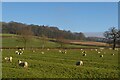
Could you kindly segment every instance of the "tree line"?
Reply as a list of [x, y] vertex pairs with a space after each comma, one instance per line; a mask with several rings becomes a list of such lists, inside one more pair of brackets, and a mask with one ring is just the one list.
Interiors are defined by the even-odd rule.
[[[109, 31], [105, 31], [104, 34], [105, 38], [93, 37], [85, 37], [85, 35], [81, 32], [77, 33], [77, 32], [74, 33], [69, 30], [70, 31], [63, 30], [59, 30], [59, 28], [54, 26], [37, 25], [32, 24], [28, 25], [23, 23], [13, 22], [13, 21], [6, 23], [7, 22], [1, 22], [0, 24], [2, 23], [2, 33], [7, 33], [20, 35], [19, 37], [22, 39], [25, 44], [26, 44], [30, 37], [34, 35], [35, 36], [41, 37], [43, 40], [44, 41], [45, 41], [46, 38], [52, 38], [57, 40], [57, 42], [61, 44], [62, 47], [63, 43], [60, 42], [64, 42], [63, 39], [75, 40], [94, 41], [100, 42], [104, 42], [108, 43], [112, 45], [113, 49], [115, 49], [116, 45], [120, 46], [119, 44], [120, 42], [120, 30], [115, 28], [116, 27], [112, 27], [107, 30]], [[44, 43], [46, 42], [44, 42], [42, 42]], [[44, 45], [43, 46], [44, 48]]]
[[54, 39], [58, 38], [56, 39], [60, 38], [64, 39], [77, 40], [84, 40], [86, 38], [84, 34], [82, 32], [76, 33], [78, 32], [74, 33], [70, 32], [72, 31], [60, 30], [56, 27], [52, 26], [38, 25], [31, 24], [29, 25], [22, 23], [14, 22], [13, 21], [6, 23], [7, 22], [2, 22], [2, 33], [18, 34], [19, 34], [19, 32], [24, 30], [25, 27], [30, 29], [35, 37], [36, 36], [42, 37], [43, 35], [47, 37], [48, 38], [56, 38]]

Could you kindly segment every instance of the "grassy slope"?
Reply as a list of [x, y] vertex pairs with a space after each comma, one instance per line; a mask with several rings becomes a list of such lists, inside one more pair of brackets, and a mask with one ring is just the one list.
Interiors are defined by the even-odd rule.
[[[118, 55], [117, 51], [110, 50], [106, 50], [102, 51], [103, 52], [99, 54], [95, 51], [86, 50], [87, 52], [87, 56], [82, 56], [82, 51], [78, 50], [67, 50], [67, 54], [59, 53], [57, 49], [55, 50], [49, 50], [51, 51], [43, 50], [34, 50], [37, 52], [32, 52], [32, 50], [25, 50], [23, 55], [18, 55], [14, 53], [16, 51], [14, 50], [3, 50], [3, 54], [2, 52], [3, 58], [6, 56], [11, 56], [13, 57], [13, 61], [12, 63], [6, 62], [3, 59], [3, 78], [27, 78], [25, 77], [32, 78], [118, 78]], [[24, 69], [24, 68], [18, 66], [17, 61], [17, 60], [21, 60], [26, 61], [29, 63], [29, 67], [28, 69]], [[80, 61], [78, 60], [83, 60], [84, 64], [83, 66], [75, 66], [76, 61]], [[104, 53], [105, 51], [106, 53], [103, 58], [100, 58], [99, 55]], [[45, 53], [46, 54], [41, 54], [41, 51], [44, 51]], [[112, 53], [116, 54], [113, 56], [110, 54]]]
[[[15, 36], [17, 35], [11, 34], [1, 34], [5, 37], [2, 38], [2, 46], [5, 47], [17, 47], [15, 46], [23, 47], [24, 45], [25, 44], [21, 41], [17, 41], [17, 38]], [[27, 47], [41, 47], [43, 42], [43, 41], [37, 38], [31, 38], [29, 42], [27, 42]], [[69, 44], [65, 44], [64, 47], [71, 48], [73, 47], [78, 48], [82, 48], [80, 47], [85, 48], [85, 47], [88, 48], [86, 47], [96, 48], [93, 46], [87, 46], [79, 45]], [[55, 42], [47, 41], [46, 41], [45, 46], [46, 47], [58, 47], [61, 45]], [[7, 37], [8, 35], [9, 37]], [[10, 37], [10, 36], [11, 36], [12, 37]]]

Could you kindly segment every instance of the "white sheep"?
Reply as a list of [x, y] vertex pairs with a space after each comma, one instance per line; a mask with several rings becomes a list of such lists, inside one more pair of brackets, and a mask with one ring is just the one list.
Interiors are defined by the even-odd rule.
[[113, 55], [115, 54], [110, 54]]
[[63, 51], [59, 50], [60, 53]]
[[34, 52], [35, 52], [35, 50], [31, 51]]
[[81, 51], [83, 50], [82, 48]]
[[100, 53], [102, 53], [98, 51], [98, 55]]
[[4, 59], [7, 61], [12, 62], [12, 57], [5, 57]]
[[43, 54], [44, 54], [44, 52], [40, 52]]
[[48, 48], [47, 50], [49, 51], [51, 49]]
[[86, 51], [82, 51], [82, 53], [86, 53]]
[[15, 53], [19, 55], [23, 54], [23, 51], [15, 51]]
[[18, 61], [19, 66], [21, 66], [25, 68], [29, 67], [28, 66], [28, 62], [24, 62], [19, 60]]
[[120, 49], [116, 48], [114, 49], [118, 51]]
[[22, 50], [25, 50], [23, 47]]
[[83, 65], [83, 61], [80, 61], [76, 62], [76, 64], [77, 66], [82, 65]]
[[86, 56], [86, 54], [83, 54], [83, 56]]
[[100, 48], [101, 50], [105, 48]]
[[100, 55], [100, 57], [103, 57], [103, 55]]
[[19, 54], [19, 51], [15, 51], [16, 54]]
[[19, 49], [20, 52], [22, 49]]
[[109, 48], [109, 50], [112, 50], [112, 48]]
[[1, 52], [4, 50], [0, 49]]
[[94, 50], [97, 51], [97, 49]]

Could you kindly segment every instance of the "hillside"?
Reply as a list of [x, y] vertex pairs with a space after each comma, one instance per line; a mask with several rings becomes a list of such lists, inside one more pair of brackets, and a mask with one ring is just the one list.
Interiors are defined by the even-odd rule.
[[[48, 48], [60, 48], [61, 43], [63, 43], [63, 47], [66, 48], [88, 48], [90, 45], [92, 49], [93, 48], [94, 48], [98, 46], [106, 46], [106, 43], [98, 42], [92, 42], [88, 41], [90, 42], [86, 41], [74, 40], [67, 40], [65, 39], [60, 42], [60, 43], [55, 39], [48, 38], [44, 41], [44, 39], [43, 41], [41, 37], [33, 36], [32, 36], [30, 40], [30, 41], [27, 42], [27, 47], [41, 48], [43, 45], [44, 42], [44, 46], [46, 48], [50, 47]], [[19, 38], [17, 37], [20, 35], [8, 34], [3, 34], [1, 35], [2, 37], [2, 47], [7, 48], [8, 47], [12, 47], [10, 48], [14, 47], [13, 48], [17, 46], [22, 47], [24, 47], [24, 45], [23, 41], [18, 41]]]

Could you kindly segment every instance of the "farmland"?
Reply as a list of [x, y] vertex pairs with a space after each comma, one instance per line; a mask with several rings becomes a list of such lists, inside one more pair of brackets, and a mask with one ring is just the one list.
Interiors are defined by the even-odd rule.
[[[97, 50], [101, 52], [99, 53], [93, 49], [82, 49], [84, 50], [78, 49], [66, 49], [67, 53], [66, 54], [64, 53], [59, 52], [59, 50], [64, 50], [62, 49], [55, 49], [56, 46], [58, 46], [60, 45], [54, 42], [47, 41], [45, 45], [47, 47], [54, 47], [54, 49], [47, 50], [46, 48], [44, 49], [36, 49], [38, 48], [30, 49], [32, 48], [25, 49], [23, 54], [21, 55], [15, 54], [15, 51], [18, 49], [3, 49], [2, 52], [2, 77], [5, 78], [117, 78], [119, 77], [118, 72], [119, 74], [118, 57], [118, 52], [117, 50], [113, 50], [106, 48], [101, 50], [99, 47], [87, 46], [74, 45], [66, 44], [65, 46], [69, 47], [90, 48], [98, 48]], [[5, 47], [10, 47], [23, 46], [23, 43], [21, 42], [16, 42], [15, 37], [11, 38], [12, 37], [5, 37], [4, 39], [3, 37], [3, 41], [2, 45]], [[26, 46], [31, 47], [38, 47], [41, 45], [42, 41], [36, 39], [32, 39], [34, 40]], [[20, 60], [27, 61], [29, 65], [27, 69], [24, 68], [19, 66], [18, 64], [18, 60]], [[12, 63], [4, 61], [4, 57], [11, 56], [13, 57], [13, 61]], [[84, 64], [81, 66], [77, 66], [75, 65], [77, 61], [79, 61], [82, 60]], [[83, 56], [83, 55], [82, 51], [86, 51], [87, 56]], [[100, 55], [103, 55], [103, 57], [100, 57]], [[43, 52], [44, 52], [44, 54], [40, 53]], [[111, 54], [115, 54], [116, 55], [111, 55]]]

